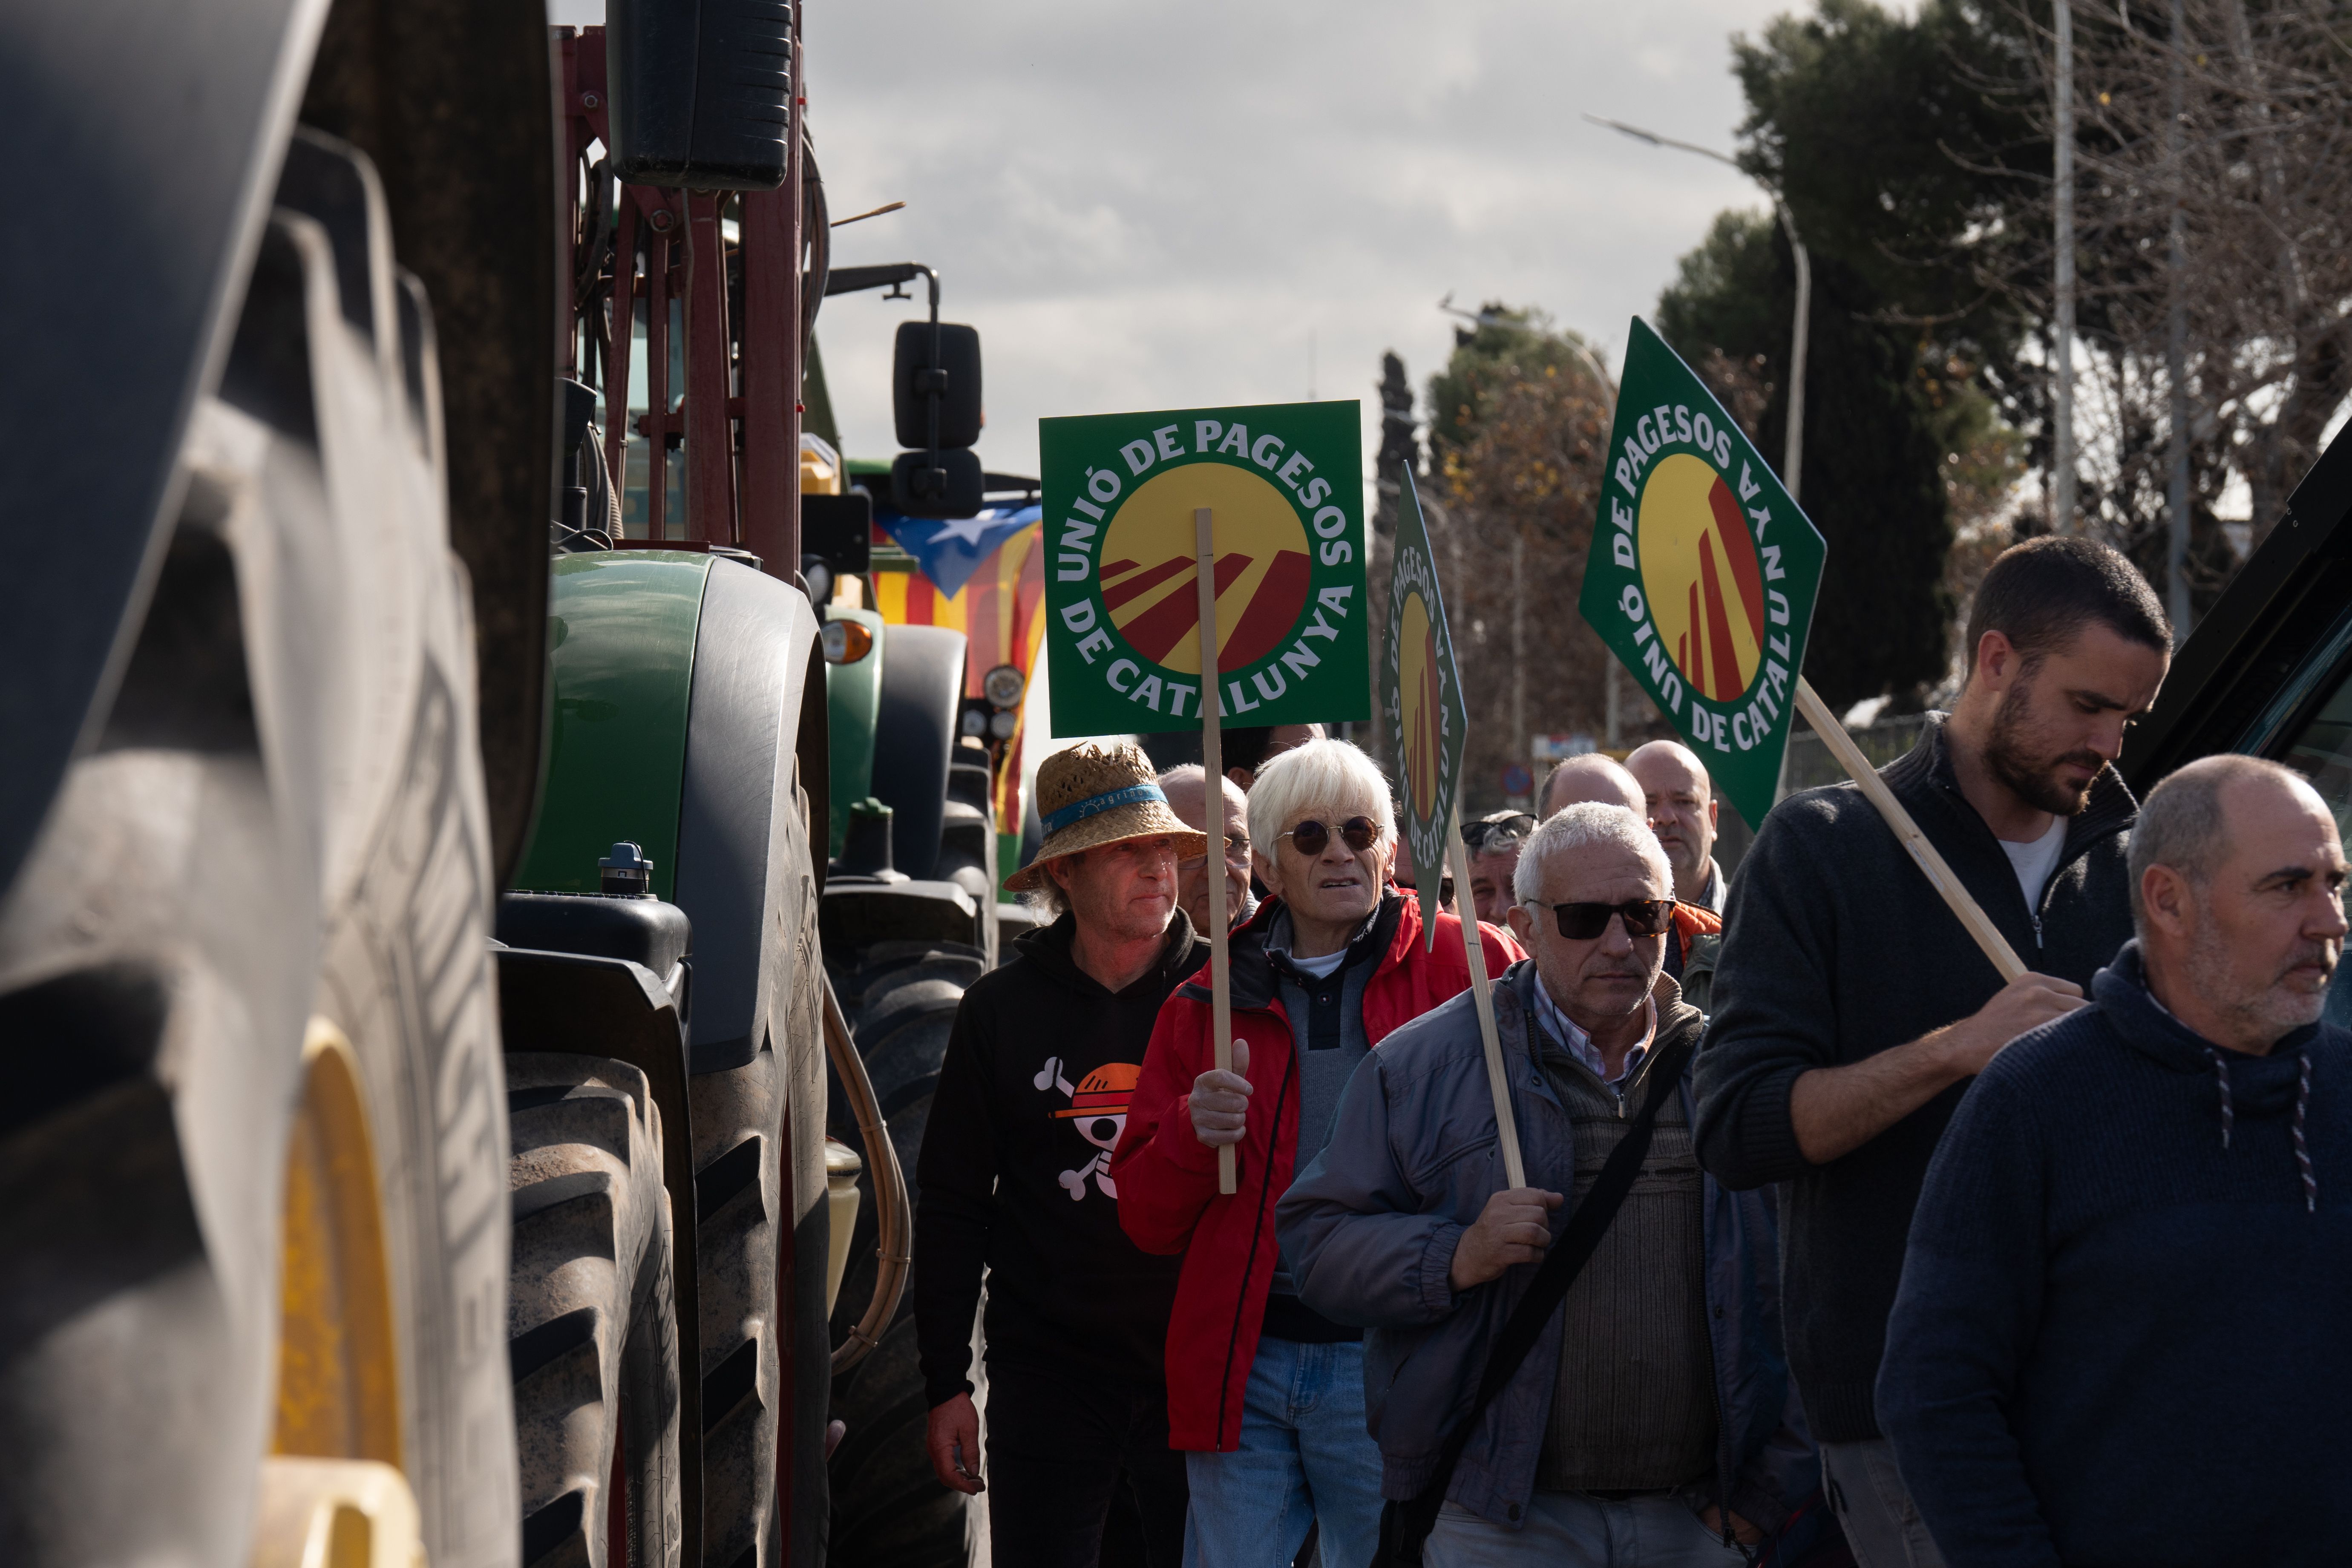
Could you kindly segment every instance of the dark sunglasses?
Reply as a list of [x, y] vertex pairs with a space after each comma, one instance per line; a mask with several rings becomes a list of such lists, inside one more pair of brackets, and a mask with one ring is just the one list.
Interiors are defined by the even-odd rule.
[[1530, 836], [1538, 824], [1534, 816], [1527, 813], [1500, 814], [1463, 825], [1462, 831], [1466, 848], [1474, 855], [1478, 854], [1488, 839], [1496, 836], [1521, 838]]
[[[1277, 837], [1289, 837], [1300, 853], [1311, 858], [1323, 853], [1328, 844], [1332, 829], [1323, 823], [1310, 819], [1300, 823]], [[1369, 851], [1379, 839], [1379, 826], [1369, 818], [1360, 816], [1349, 818], [1337, 827], [1339, 837], [1349, 850], [1359, 853]]]
[[1670, 899], [1632, 900], [1623, 903], [1585, 902], [1546, 903], [1542, 900], [1521, 900], [1552, 910], [1560, 936], [1569, 940], [1588, 941], [1602, 936], [1612, 916], [1622, 917], [1628, 938], [1647, 938], [1660, 935], [1670, 927], [1675, 900]]

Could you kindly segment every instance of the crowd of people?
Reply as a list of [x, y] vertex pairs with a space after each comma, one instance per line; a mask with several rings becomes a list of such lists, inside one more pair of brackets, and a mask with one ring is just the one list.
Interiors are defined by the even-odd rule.
[[[1219, 1568], [1859, 1563], [1864, 1568], [2332, 1563], [2352, 1471], [2338, 1309], [2352, 1289], [2352, 1037], [2320, 1020], [2344, 935], [2345, 858], [2334, 816], [2299, 774], [2247, 756], [2191, 763], [2136, 802], [2112, 765], [2168, 671], [2172, 631], [2145, 580], [2115, 551], [2070, 537], [2029, 541], [2000, 557], [1974, 599], [1961, 693], [1882, 778], [2027, 968], [2007, 981], [1853, 784], [1784, 799], [1728, 878], [1714, 858], [1718, 808], [1703, 759], [1672, 741], [1560, 763], [1527, 811], [1465, 825], [1471, 883], [1429, 931], [1399, 855], [1391, 783], [1361, 751], [1311, 726], [1241, 735], [1219, 813], [1198, 765], [1160, 774], [1131, 743], [1057, 752], [1038, 773], [1044, 848], [1013, 880], [1050, 917], [963, 999], [919, 1156], [913, 1301], [939, 1480], [987, 1500], [995, 1561], [1006, 1568]], [[1231, 1067], [1218, 1068], [1207, 929], [1229, 929]], [[1461, 920], [1475, 921], [1504, 1064], [1492, 1082]], [[1507, 1092], [1524, 1176], [1510, 1175], [1496, 1095]], [[975, 1345], [986, 1354], [986, 1420], [972, 1399]]]

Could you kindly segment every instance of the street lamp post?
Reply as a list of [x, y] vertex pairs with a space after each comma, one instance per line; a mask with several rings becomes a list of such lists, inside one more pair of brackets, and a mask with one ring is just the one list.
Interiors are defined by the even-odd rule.
[[1791, 500], [1801, 501], [1801, 478], [1809, 331], [1811, 280], [1810, 257], [1790, 210], [1778, 189], [1743, 168], [1731, 157], [1714, 149], [1670, 138], [1632, 125], [1587, 113], [1583, 119], [1652, 145], [1683, 151], [1720, 163], [1749, 176], [1767, 193], [1790, 244], [1796, 269], [1796, 295], [1790, 355], [1789, 409], [1781, 479]]
[[2070, 0], [2054, 0], [2055, 67], [2054, 102], [2053, 274], [2055, 359], [2051, 526], [2056, 533], [2071, 533], [2076, 530], [2077, 484], [2074, 415], [2074, 342], [2076, 322], [2074, 233], [2074, 121], [2072, 10]]

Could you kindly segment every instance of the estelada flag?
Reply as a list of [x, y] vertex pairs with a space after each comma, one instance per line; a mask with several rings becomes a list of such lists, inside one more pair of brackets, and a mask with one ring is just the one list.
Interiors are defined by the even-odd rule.
[[[938, 626], [964, 632], [968, 639], [964, 696], [983, 697], [985, 674], [1002, 665], [1013, 665], [1028, 679], [1034, 672], [1044, 632], [1043, 553], [1039, 529], [1034, 522], [1006, 536], [951, 595], [943, 595], [923, 573], [877, 567], [870, 575], [876, 610], [889, 624]], [[1025, 722], [1019, 721], [994, 784], [993, 814], [997, 832], [1017, 837], [1023, 828], [1022, 758], [1026, 740]]]

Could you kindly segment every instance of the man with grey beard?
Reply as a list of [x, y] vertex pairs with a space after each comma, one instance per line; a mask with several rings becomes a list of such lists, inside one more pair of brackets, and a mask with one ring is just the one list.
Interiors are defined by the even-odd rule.
[[2009, 1044], [1983, 1071], [1948, 1129], [1918, 1203], [1877, 1391], [1877, 1410], [1927, 1528], [1951, 1567], [2070, 1563], [2318, 1565], [2344, 1561], [2342, 1510], [2352, 1466], [2352, 1428], [2341, 1417], [2352, 1374], [2341, 1311], [2352, 1290], [2352, 1036], [2318, 1021], [2347, 928], [2341, 901], [2347, 868], [2335, 817], [2311, 784], [2275, 763], [2219, 755], [2183, 767], [2149, 795], [2129, 855], [2136, 939], [2094, 980], [2092, 1004]]
[[2129, 722], [2151, 705], [2168, 665], [2171, 629], [2146, 580], [2112, 547], [2075, 536], [2036, 538], [2006, 551], [1987, 573], [1969, 616], [1969, 676], [1949, 715], [1932, 715], [1917, 745], [1880, 776], [2028, 969], [2006, 984], [1853, 782], [1802, 792], [1768, 816], [1731, 890], [1711, 998], [1712, 1024], [1696, 1061], [1700, 1162], [1733, 1190], [1781, 1183], [1789, 1361], [1822, 1447], [1830, 1498], [1862, 1568], [1935, 1568], [1940, 1563], [1876, 1419], [1873, 1394], [1915, 1204], [1937, 1142], [1969, 1081], [2010, 1039], [2083, 1005], [2084, 988], [2131, 935], [2126, 849], [2137, 807], [2113, 767]]

